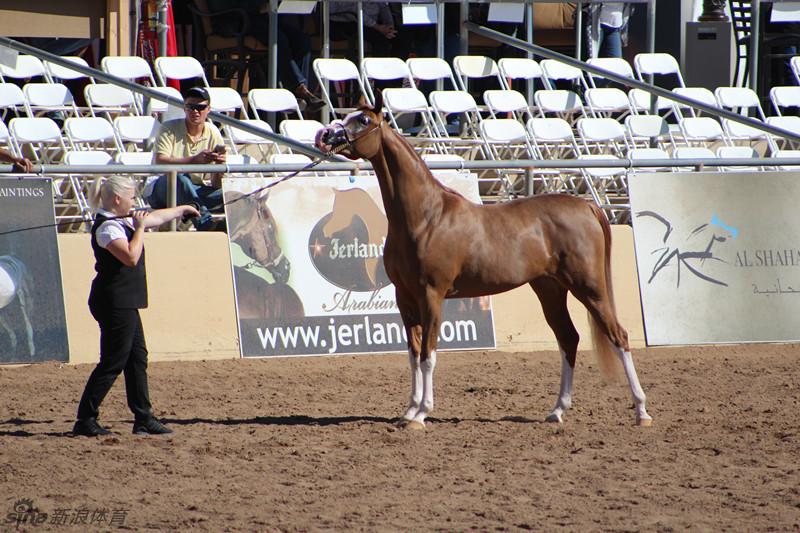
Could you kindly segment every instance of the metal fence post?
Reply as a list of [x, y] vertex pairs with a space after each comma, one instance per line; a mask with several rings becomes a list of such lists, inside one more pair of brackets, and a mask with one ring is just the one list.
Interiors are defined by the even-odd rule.
[[[166, 175], [168, 176], [167, 197], [167, 208], [176, 207], [177, 193], [177, 171], [171, 171]], [[177, 220], [172, 220], [169, 224], [169, 231], [177, 231]]]

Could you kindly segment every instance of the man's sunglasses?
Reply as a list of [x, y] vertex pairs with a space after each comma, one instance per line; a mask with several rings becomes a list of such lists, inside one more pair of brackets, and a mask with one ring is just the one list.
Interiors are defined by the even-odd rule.
[[207, 109], [209, 106], [209, 104], [203, 103], [197, 103], [199, 104], [191, 103], [187, 103], [183, 106], [188, 110], [199, 111], [203, 111]]

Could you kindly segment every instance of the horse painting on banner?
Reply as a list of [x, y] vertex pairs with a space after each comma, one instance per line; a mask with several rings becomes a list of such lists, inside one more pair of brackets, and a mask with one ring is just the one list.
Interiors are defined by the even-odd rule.
[[14, 256], [4, 254], [0, 259], [0, 326], [9, 338], [10, 351], [15, 352], [19, 343], [11, 314], [15, 302], [18, 309], [19, 321], [24, 328], [28, 352], [31, 359], [35, 356], [35, 348], [33, 328], [30, 319], [33, 304], [32, 297], [30, 276], [24, 263]]
[[607, 218], [597, 206], [571, 195], [544, 195], [485, 206], [473, 203], [438, 182], [409, 143], [387, 123], [382, 113], [382, 97], [378, 93], [374, 109], [364, 105], [340, 121], [317, 132], [316, 145], [323, 151], [335, 150], [351, 159], [364, 158], [371, 162], [378, 179], [388, 224], [384, 256], [385, 271], [396, 288], [396, 300], [407, 333], [411, 374], [410, 402], [402, 418], [409, 428], [422, 428], [434, 405], [433, 378], [443, 299], [448, 298], [475, 297], [503, 292], [527, 283], [532, 287], [541, 302], [546, 321], [556, 335], [562, 356], [562, 377], [557, 402], [546, 420], [561, 423], [564, 412], [571, 406], [575, 363], [579, 336], [568, 312], [567, 295], [569, 291], [587, 308], [593, 328], [593, 338], [600, 363], [609, 368], [619, 358], [628, 381], [634, 401], [637, 425], [647, 426], [653, 422], [645, 407], [645, 396], [639, 382], [629, 348], [627, 332], [617, 320], [612, 291], [610, 265], [611, 229]]
[[[278, 226], [267, 204], [269, 196], [268, 190], [259, 194], [246, 197], [240, 193], [233, 192], [226, 195], [226, 204], [237, 204], [235, 211], [229, 208], [228, 216], [230, 241], [238, 245], [251, 260], [246, 266], [234, 266], [234, 271], [239, 319], [252, 319], [299, 318], [305, 315], [303, 304], [296, 292], [288, 283], [291, 270], [291, 264], [283, 252], [278, 240]], [[263, 274], [266, 272], [273, 283], [268, 282]]]

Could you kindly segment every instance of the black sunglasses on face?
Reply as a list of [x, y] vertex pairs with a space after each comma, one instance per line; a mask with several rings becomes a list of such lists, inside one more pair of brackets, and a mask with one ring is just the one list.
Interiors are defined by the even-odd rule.
[[198, 111], [203, 111], [208, 108], [209, 104], [203, 103], [196, 104], [192, 103], [188, 103], [184, 105], [185, 109], [189, 110]]

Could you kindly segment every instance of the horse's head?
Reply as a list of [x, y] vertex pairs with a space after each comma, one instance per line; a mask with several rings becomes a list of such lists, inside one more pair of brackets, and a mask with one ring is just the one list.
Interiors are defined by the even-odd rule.
[[380, 150], [381, 142], [380, 129], [384, 122], [382, 110], [382, 94], [376, 90], [376, 101], [373, 107], [368, 106], [362, 97], [358, 110], [347, 115], [343, 120], [334, 122], [317, 133], [315, 141], [317, 148], [324, 152], [329, 152], [334, 150], [351, 159], [370, 159]]
[[[267, 205], [268, 192], [255, 197], [248, 195], [245, 199], [253, 208], [246, 211], [249, 215], [235, 221], [230, 230], [230, 240], [238, 245], [258, 264], [264, 267], [270, 272], [277, 283], [287, 283], [290, 273], [290, 263], [283, 253], [277, 238], [278, 233], [276, 221]], [[237, 194], [236, 198], [243, 196]]]

